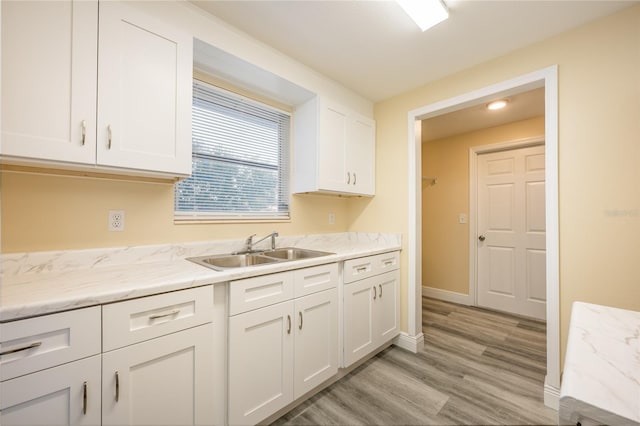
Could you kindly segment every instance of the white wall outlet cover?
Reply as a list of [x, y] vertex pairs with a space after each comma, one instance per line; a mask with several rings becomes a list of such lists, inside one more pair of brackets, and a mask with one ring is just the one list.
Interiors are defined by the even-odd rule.
[[118, 231], [116, 232], [124, 231], [125, 227], [125, 212], [122, 210], [110, 210], [108, 215], [109, 222], [108, 223], [109, 231]]
[[335, 214], [333, 213], [329, 213], [329, 224], [331, 225], [335, 224]]
[[466, 224], [467, 222], [467, 215], [464, 213], [460, 213], [459, 216], [459, 224]]

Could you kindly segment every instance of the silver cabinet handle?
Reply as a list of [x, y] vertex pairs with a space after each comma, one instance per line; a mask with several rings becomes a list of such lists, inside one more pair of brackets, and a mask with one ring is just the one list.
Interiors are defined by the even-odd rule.
[[391, 261], [388, 261], [384, 262], [385, 267], [386, 266], [389, 266], [393, 265], [394, 262], [390, 260]]
[[353, 174], [353, 185], [356, 185], [357, 177], [355, 171]]
[[86, 121], [84, 120], [82, 120], [81, 125], [81, 138], [82, 146], [84, 146], [86, 141]]
[[486, 237], [484, 235], [480, 235], [478, 238], [481, 242], [485, 241]]
[[119, 400], [119, 391], [120, 387], [119, 378], [119, 374], [117, 370], [115, 373], [115, 401], [118, 402]]
[[359, 273], [362, 272], [366, 272], [367, 268], [365, 267], [360, 267], [359, 269], [358, 267], [356, 271]]
[[373, 299], [376, 300], [377, 298], [377, 290], [374, 284], [373, 288], [374, 292], [374, 295]]
[[10, 354], [27, 350], [38, 347], [42, 345], [42, 342], [36, 342], [29, 345], [22, 347], [14, 349], [1, 352], [0, 351], [0, 356], [6, 355]]
[[107, 149], [110, 150], [112, 145], [112, 132], [111, 125], [108, 125], [107, 128], [108, 140]]
[[86, 380], [83, 384], [83, 411], [82, 409], [83, 415], [86, 415], [87, 409], [87, 383]]
[[291, 316], [289, 315], [287, 315], [288, 325], [287, 334], [290, 334], [291, 332]]
[[347, 172], [347, 184], [350, 184], [351, 179], [351, 175], [350, 172]]
[[379, 286], [379, 297], [382, 298], [382, 287], [380, 283]]
[[302, 330], [303, 324], [303, 315], [301, 311], [299, 313], [300, 324], [299, 322], [299, 330]]
[[149, 320], [154, 320], [171, 316], [174, 316], [180, 313], [180, 310], [178, 309], [165, 314], [163, 314], [153, 315], [149, 317]]

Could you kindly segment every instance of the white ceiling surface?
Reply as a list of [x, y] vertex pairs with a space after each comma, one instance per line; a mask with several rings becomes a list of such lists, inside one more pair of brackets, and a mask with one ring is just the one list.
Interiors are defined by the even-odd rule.
[[426, 142], [486, 128], [499, 126], [509, 123], [528, 119], [545, 115], [545, 108], [544, 87], [502, 98], [508, 101], [507, 106], [503, 109], [491, 111], [486, 108], [487, 102], [472, 107], [440, 115], [424, 120], [422, 142]]
[[637, 1], [589, 0], [554, 1], [519, 1], [445, 0], [451, 14], [448, 20], [423, 33], [394, 1], [324, 1], [308, 0], [286, 1], [263, 0], [253, 1], [225, 1], [192, 1], [192, 3], [254, 37], [375, 102], [394, 96], [450, 74], [547, 38], [637, 3]]

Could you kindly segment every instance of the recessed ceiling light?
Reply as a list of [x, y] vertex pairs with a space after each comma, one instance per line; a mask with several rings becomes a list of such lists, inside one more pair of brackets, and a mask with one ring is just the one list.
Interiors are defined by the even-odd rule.
[[504, 100], [497, 100], [492, 102], [487, 105], [487, 109], [492, 110], [498, 110], [503, 108], [507, 106], [508, 101], [503, 99]]
[[449, 15], [448, 9], [442, 0], [395, 0], [419, 27], [423, 32], [430, 28], [447, 19]]

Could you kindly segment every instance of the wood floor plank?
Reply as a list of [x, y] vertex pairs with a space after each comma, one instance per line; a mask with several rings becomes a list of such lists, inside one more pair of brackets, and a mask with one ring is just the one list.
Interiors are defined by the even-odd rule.
[[303, 403], [276, 421], [275, 425], [476, 425], [557, 424], [557, 412], [543, 405], [543, 387], [546, 370], [546, 326], [544, 322], [477, 308], [463, 306], [423, 297], [423, 330], [425, 337], [425, 346], [419, 353], [414, 354], [395, 347], [388, 348], [334, 384]]

